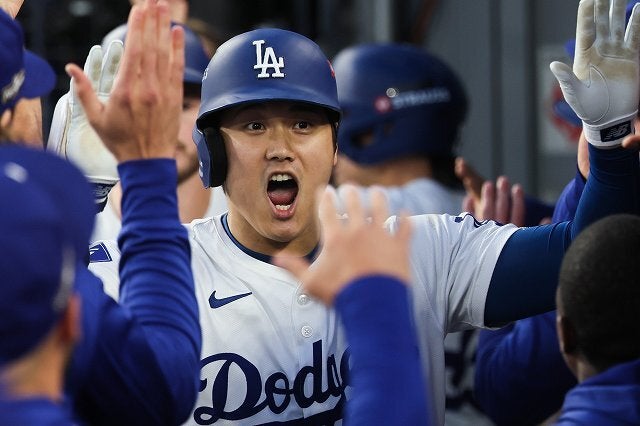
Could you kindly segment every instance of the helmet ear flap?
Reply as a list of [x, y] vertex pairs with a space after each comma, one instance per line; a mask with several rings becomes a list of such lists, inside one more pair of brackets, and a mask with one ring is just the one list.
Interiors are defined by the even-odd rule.
[[209, 152], [210, 166], [210, 187], [216, 187], [221, 186], [224, 182], [226, 178], [228, 162], [224, 141], [220, 132], [219, 129], [212, 127], [206, 127], [203, 131], [207, 148]]

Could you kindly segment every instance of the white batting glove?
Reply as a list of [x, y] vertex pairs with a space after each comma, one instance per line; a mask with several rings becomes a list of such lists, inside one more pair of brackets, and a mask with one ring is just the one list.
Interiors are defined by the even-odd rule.
[[638, 4], [634, 8], [625, 33], [625, 16], [626, 0], [612, 0], [609, 12], [609, 0], [581, 0], [578, 8], [575, 53], [573, 69], [561, 62], [551, 62], [550, 68], [560, 85], [565, 99], [583, 122], [583, 131], [589, 143], [600, 148], [618, 147], [624, 137], [634, 132], [633, 120], [637, 117], [639, 96], [639, 64], [640, 20], [638, 16]]
[[[74, 81], [70, 81], [70, 91], [61, 97], [55, 107], [51, 129], [47, 145], [47, 149], [55, 152], [59, 155], [66, 158], [78, 166], [93, 185], [96, 204], [102, 209], [106, 203], [108, 194], [111, 189], [119, 180], [117, 169], [117, 160], [105, 146], [89, 123], [79, 100], [73, 91]], [[123, 52], [123, 43], [119, 40], [114, 40], [109, 45], [105, 54], [100, 46], [96, 45], [91, 48], [84, 65], [84, 72], [89, 78], [101, 101], [106, 102], [110, 94]]]

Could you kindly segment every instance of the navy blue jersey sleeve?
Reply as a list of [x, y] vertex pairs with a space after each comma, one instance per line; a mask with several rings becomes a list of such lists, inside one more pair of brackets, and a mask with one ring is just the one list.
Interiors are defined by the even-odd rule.
[[344, 423], [348, 426], [361, 425], [430, 425], [427, 409], [426, 385], [421, 365], [416, 334], [412, 324], [407, 287], [393, 277], [375, 275], [355, 280], [341, 291], [336, 298], [335, 307], [342, 320], [350, 347], [351, 368], [350, 373], [350, 382], [353, 387], [352, 397], [347, 404]]
[[485, 308], [485, 324], [491, 326], [501, 325], [519, 319], [552, 310], [555, 306], [554, 299], [559, 269], [564, 252], [574, 237], [583, 229], [600, 218], [617, 213], [638, 213], [639, 173], [637, 152], [621, 148], [602, 150], [589, 146], [591, 167], [590, 175], [579, 203], [575, 218], [572, 222], [520, 229], [511, 236], [503, 248], [495, 267], [488, 292]]
[[76, 349], [69, 371], [69, 391], [74, 399], [74, 407], [80, 418], [90, 424], [178, 424], [186, 420], [194, 404], [198, 388], [201, 336], [190, 262], [190, 248], [186, 229], [179, 223], [175, 183], [177, 178], [174, 160], [146, 160], [123, 163], [119, 167], [123, 191], [122, 207], [123, 225], [119, 240], [121, 250], [120, 271], [121, 287], [119, 304], [105, 295], [98, 279], [85, 269], [77, 286], [82, 298], [83, 326], [83, 341]]

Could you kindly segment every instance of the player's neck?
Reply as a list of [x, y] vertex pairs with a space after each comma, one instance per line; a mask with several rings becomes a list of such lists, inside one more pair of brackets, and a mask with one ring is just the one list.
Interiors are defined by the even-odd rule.
[[430, 164], [426, 159], [421, 157], [417, 158], [411, 158], [407, 157], [391, 161], [381, 166], [377, 173], [376, 184], [384, 186], [403, 186], [414, 180], [422, 178], [430, 178], [433, 174]]
[[19, 398], [43, 397], [59, 403], [62, 399], [63, 376], [64, 366], [67, 359], [65, 353], [53, 344], [48, 336], [46, 341], [28, 355], [4, 367], [0, 372], [0, 378], [7, 393], [14, 397]]
[[211, 189], [204, 188], [198, 173], [193, 173], [192, 175], [180, 182], [177, 188], [179, 215], [182, 223], [188, 223], [196, 219], [204, 217], [208, 210], [213, 192]]
[[600, 373], [595, 367], [581, 357], [580, 356], [576, 365], [576, 369], [575, 374], [578, 381], [580, 383]]
[[391, 160], [384, 163], [367, 166], [358, 166], [358, 172], [353, 174], [349, 181], [358, 185], [365, 186], [378, 185], [387, 187], [402, 186], [420, 178], [433, 178], [433, 172], [431, 165], [427, 159], [423, 157], [413, 158], [406, 157], [398, 159]]
[[[195, 219], [204, 217], [208, 209], [210, 202], [210, 198], [214, 193], [209, 189], [205, 189], [197, 173], [196, 173], [184, 180], [178, 185], [177, 190], [179, 216], [182, 223], [188, 223]], [[118, 218], [122, 218], [121, 208], [122, 190], [119, 183], [114, 186], [109, 195], [110, 203]]]
[[306, 256], [314, 250], [319, 242], [319, 230], [315, 223], [306, 227], [298, 234], [291, 238], [285, 238], [283, 237], [279, 240], [274, 237], [270, 238], [257, 230], [236, 211], [231, 201], [227, 199], [229, 210], [227, 217], [227, 222], [230, 232], [235, 240], [244, 247], [252, 251], [263, 255], [272, 256], [276, 255], [295, 256], [301, 257]]

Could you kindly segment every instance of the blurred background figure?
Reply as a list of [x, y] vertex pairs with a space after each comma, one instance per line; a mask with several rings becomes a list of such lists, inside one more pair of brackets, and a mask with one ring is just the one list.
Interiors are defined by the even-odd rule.
[[[192, 130], [200, 105], [200, 96], [202, 77], [204, 70], [208, 64], [209, 58], [199, 36], [188, 27], [183, 26], [185, 35], [185, 66], [183, 82], [184, 97], [178, 136], [178, 145], [175, 156], [178, 170], [178, 197], [180, 218], [183, 223], [188, 223], [194, 219], [216, 215], [226, 211], [226, 199], [221, 188], [213, 189], [203, 188], [198, 172], [198, 159], [196, 146], [192, 140]], [[116, 184], [109, 193], [107, 203], [97, 217], [92, 241], [101, 240], [116, 240], [121, 227], [121, 204], [122, 193], [120, 185]], [[127, 30], [127, 25], [120, 25], [103, 38], [103, 51], [114, 40], [125, 41]], [[51, 132], [49, 143], [49, 149], [60, 150], [65, 145], [57, 139], [69, 134], [57, 130]], [[51, 125], [59, 128], [64, 120], [56, 114], [56, 122]], [[76, 158], [75, 162], [91, 164], [91, 159]], [[91, 176], [91, 166], [82, 167], [87, 176]], [[57, 105], [61, 109], [67, 105]]]
[[[81, 337], [80, 300], [74, 289], [76, 259], [84, 253], [77, 253], [74, 244], [76, 224], [70, 222], [56, 195], [56, 188], [63, 186], [77, 198], [90, 199], [89, 187], [79, 171], [70, 174], [65, 169], [72, 169], [70, 164], [40, 150], [18, 146], [3, 146], [0, 150], [0, 196], [3, 201], [0, 205], [0, 245], [3, 249], [0, 258], [0, 316], [2, 320], [0, 326], [0, 425], [26, 425], [45, 424], [72, 425], [71, 414], [64, 403], [63, 390], [65, 371], [76, 343]], [[45, 169], [52, 174], [33, 173], [34, 167]], [[86, 218], [90, 222], [93, 211], [85, 210]]]
[[[443, 213], [454, 215], [460, 213], [464, 194], [463, 185], [455, 173], [455, 161], [460, 132], [467, 113], [468, 103], [464, 88], [455, 72], [439, 58], [416, 46], [396, 43], [353, 45], [339, 52], [333, 60], [339, 100], [344, 115], [338, 130], [338, 159], [332, 179], [341, 200], [350, 189], [345, 183], [358, 185], [361, 197], [368, 202], [374, 188], [381, 189], [387, 199], [392, 215], [404, 211], [414, 214]], [[447, 334], [445, 341], [445, 363], [447, 371], [446, 425], [491, 424], [478, 409], [473, 398], [473, 366], [478, 332], [473, 330]]]
[[455, 152], [461, 126], [467, 111], [466, 94], [456, 74], [438, 58], [417, 47], [406, 44], [367, 44], [353, 46], [339, 52], [333, 62], [343, 116], [338, 132], [338, 162], [333, 173], [333, 183], [339, 188], [341, 184], [350, 183], [365, 187], [383, 185], [393, 214], [404, 208], [414, 214], [431, 213], [459, 214], [463, 196], [462, 185], [454, 173]]

